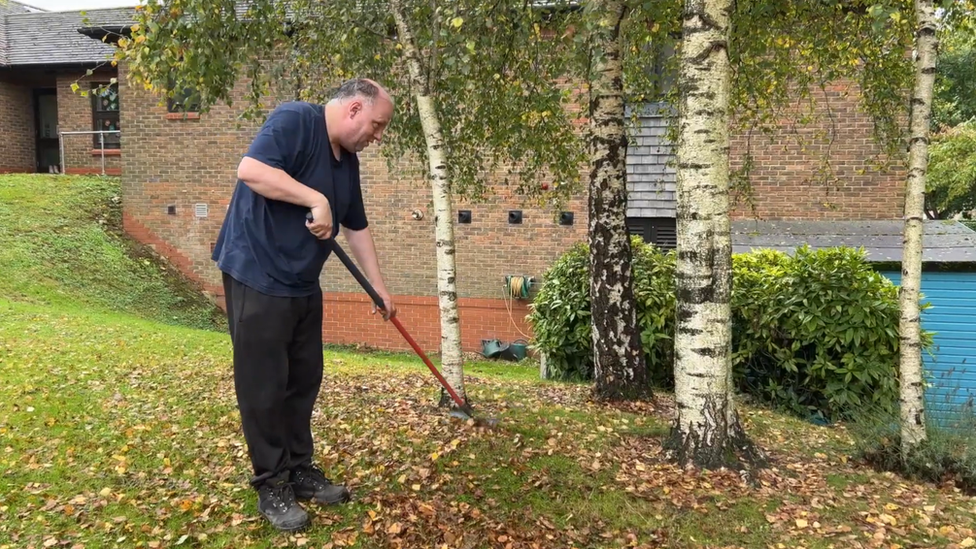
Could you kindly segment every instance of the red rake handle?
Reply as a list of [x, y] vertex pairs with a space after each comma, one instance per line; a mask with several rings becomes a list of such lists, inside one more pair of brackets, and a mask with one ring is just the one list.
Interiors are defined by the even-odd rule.
[[[465, 404], [456, 393], [436, 368], [416, 342], [409, 334], [397, 318], [393, 316], [391, 320], [406, 340], [425, 363], [441, 384], [447, 391], [458, 406], [463, 409], [467, 408]], [[381, 309], [385, 307], [384, 303], [372, 286], [336, 241], [332, 239], [333, 250], [340, 260], [369, 295], [377, 307]]]
[[[441, 384], [447, 391], [460, 408], [465, 409], [466, 406], [428, 358], [419, 346], [407, 332], [400, 322], [398, 318], [394, 317], [391, 320], [406, 340], [425, 363]], [[337, 245], [336, 249], [339, 249]]]

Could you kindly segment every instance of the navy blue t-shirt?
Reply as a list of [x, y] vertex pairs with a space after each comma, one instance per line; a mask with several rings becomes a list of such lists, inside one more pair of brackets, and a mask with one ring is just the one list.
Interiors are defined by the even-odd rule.
[[[287, 202], [265, 198], [238, 179], [212, 255], [219, 269], [248, 286], [268, 295], [291, 297], [308, 296], [318, 291], [322, 267], [332, 251], [331, 243], [317, 238], [305, 227], [307, 208]], [[336, 159], [329, 142], [323, 106], [297, 101], [282, 104], [271, 113], [247, 151], [247, 156], [284, 171], [299, 182], [317, 190], [329, 199], [333, 216], [333, 238], [338, 234], [340, 224], [352, 230], [362, 230], [368, 226], [363, 203], [357, 155], [342, 149], [342, 158]]]

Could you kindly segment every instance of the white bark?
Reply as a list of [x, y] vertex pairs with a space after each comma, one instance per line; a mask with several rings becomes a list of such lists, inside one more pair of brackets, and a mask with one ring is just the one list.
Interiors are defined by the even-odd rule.
[[591, 274], [590, 286], [595, 393], [598, 398], [605, 400], [631, 400], [649, 397], [651, 393], [633, 289], [632, 252], [626, 229], [626, 138], [624, 126], [623, 77], [619, 38], [624, 6], [621, 0], [606, 0], [593, 8], [599, 16], [596, 44], [597, 56], [594, 62], [594, 78], [591, 86], [589, 151], [591, 167], [589, 186], [589, 254]]
[[731, 247], [729, 211], [729, 122], [730, 72], [728, 45], [732, 0], [685, 0], [679, 84], [681, 90], [677, 168], [677, 257], [676, 272], [677, 306], [675, 344], [675, 391], [677, 414], [670, 444], [672, 457], [683, 463], [708, 467], [730, 465], [730, 456], [755, 451], [746, 438], [733, 403], [733, 383], [731, 363]]
[[[418, 52], [405, 16], [401, 2], [394, 0], [391, 5], [399, 37], [410, 74], [411, 90], [417, 105], [427, 147], [429, 174], [431, 182], [434, 213], [439, 315], [441, 328], [441, 349], [442, 373], [446, 381], [463, 401], [467, 402], [464, 386], [459, 315], [457, 307], [455, 247], [452, 200], [444, 150], [444, 141], [440, 123], [422, 71]], [[453, 404], [453, 399], [442, 389], [441, 405]]]
[[932, 102], [936, 68], [938, 43], [933, 0], [915, 0], [915, 9], [917, 18], [916, 41], [916, 78], [911, 105], [909, 159], [905, 208], [904, 244], [900, 298], [901, 302], [900, 331], [900, 404], [902, 449], [906, 452], [926, 439], [920, 333], [920, 296], [924, 203]]

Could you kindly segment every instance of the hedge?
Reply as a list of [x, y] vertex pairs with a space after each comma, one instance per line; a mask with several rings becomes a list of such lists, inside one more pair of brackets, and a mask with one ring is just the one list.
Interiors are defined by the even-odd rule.
[[[897, 286], [872, 269], [861, 250], [843, 247], [813, 250], [803, 246], [791, 254], [765, 250], [733, 255], [733, 288], [732, 303], [734, 379], [739, 390], [775, 407], [784, 407], [804, 417], [818, 416], [827, 421], [849, 417], [851, 412], [862, 405], [889, 407], [897, 400], [898, 336], [899, 307]], [[533, 347], [545, 354], [550, 375], [555, 379], [592, 380], [588, 247], [581, 242], [557, 259], [548, 271], [526, 317], [534, 333]], [[664, 388], [673, 387], [674, 287], [675, 256], [633, 237], [635, 291], [642, 338], [652, 384]], [[932, 343], [926, 334], [924, 344]]]

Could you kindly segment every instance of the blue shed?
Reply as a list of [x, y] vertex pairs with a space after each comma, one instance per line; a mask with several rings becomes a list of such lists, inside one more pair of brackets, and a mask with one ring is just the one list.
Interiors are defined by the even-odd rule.
[[[929, 220], [924, 223], [923, 247], [922, 302], [930, 305], [922, 314], [922, 329], [933, 333], [933, 346], [923, 354], [923, 365], [928, 386], [926, 390], [926, 415], [941, 425], [976, 420], [976, 298], [976, 232], [958, 221], [944, 220]], [[805, 243], [812, 248], [844, 246], [864, 249], [867, 259], [875, 264], [876, 269], [895, 284], [900, 284], [903, 243], [903, 224], [902, 220], [868, 221], [765, 221], [748, 220], [732, 222], [733, 253], [738, 253], [760, 248], [775, 249], [789, 253]]]

